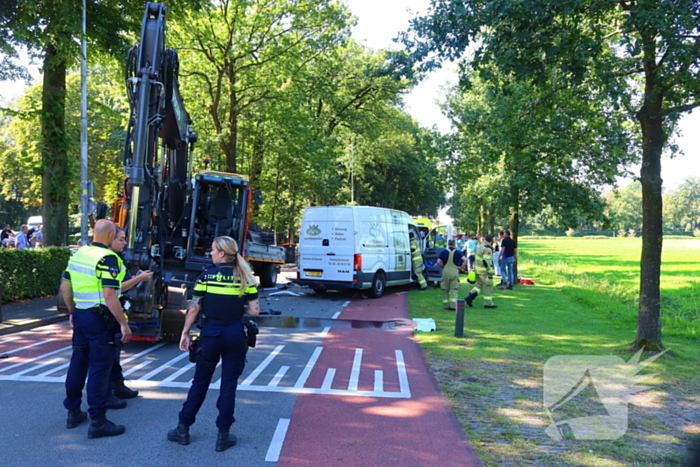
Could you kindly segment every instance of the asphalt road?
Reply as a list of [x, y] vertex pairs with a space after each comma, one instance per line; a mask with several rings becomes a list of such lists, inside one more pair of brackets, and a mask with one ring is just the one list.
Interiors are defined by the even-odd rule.
[[[332, 293], [319, 296], [303, 288], [289, 286], [287, 290], [261, 290], [261, 308], [271, 314], [262, 316], [257, 348], [249, 350], [247, 366], [239, 382], [233, 431], [238, 437], [238, 445], [222, 453], [214, 452], [219, 378], [219, 370], [215, 373], [209, 394], [191, 430], [191, 445], [182, 446], [166, 441], [167, 431], [177, 425], [177, 414], [186, 396], [195, 368], [174, 344], [130, 342], [121, 354], [128, 386], [139, 389], [140, 397], [129, 401], [126, 409], [108, 412], [108, 418], [127, 427], [124, 436], [87, 440], [87, 423], [71, 431], [65, 428], [66, 411], [62, 408], [65, 375], [70, 357], [70, 326], [64, 322], [0, 337], [0, 353], [9, 355], [0, 361], [0, 450], [4, 466], [172, 466], [383, 465], [381, 437], [357, 427], [373, 426], [392, 443], [392, 452], [405, 452], [401, 465], [477, 465], [462, 460], [471, 452], [446, 403], [441, 398], [418, 349], [406, 328], [402, 331], [371, 319], [393, 319], [405, 314], [405, 299], [389, 292], [394, 298], [366, 301], [360, 295]], [[416, 447], [416, 440], [440, 431], [446, 450], [454, 451], [456, 460], [447, 459], [436, 464], [437, 456]], [[359, 462], [367, 454], [351, 448], [341, 456], [333, 445], [347, 451], [348, 446], [364, 446], [374, 452], [371, 464]], [[415, 403], [426, 407], [429, 399], [431, 409], [415, 411]], [[407, 417], [427, 432], [410, 426]], [[406, 414], [396, 417], [404, 407], [412, 407]], [[354, 428], [352, 443], [344, 439]], [[345, 423], [342, 418], [356, 411]], [[381, 303], [391, 304], [382, 310]]]

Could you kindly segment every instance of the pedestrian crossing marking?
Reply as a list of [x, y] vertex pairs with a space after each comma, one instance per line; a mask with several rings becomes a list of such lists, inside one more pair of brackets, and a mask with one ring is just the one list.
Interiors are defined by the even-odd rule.
[[[238, 390], [244, 391], [349, 396], [384, 398], [411, 398], [411, 393], [402, 350], [395, 350], [395, 361], [400, 391], [387, 391], [384, 387], [384, 370], [374, 370], [373, 390], [359, 390], [359, 384], [362, 365], [363, 349], [355, 349], [347, 389], [332, 388], [337, 371], [336, 367], [327, 369], [320, 388], [306, 387], [307, 382], [319, 359], [324, 348], [316, 347], [294, 384], [290, 386], [280, 386], [281, 381], [288, 375], [291, 366], [281, 365], [269, 382], [256, 383], [256, 381], [283, 351], [285, 345], [278, 345], [238, 386]], [[65, 383], [65, 374], [57, 376], [49, 376], [67, 368], [69, 364], [71, 347], [69, 346], [0, 369], [0, 381], [18, 381], [58, 383]], [[181, 366], [176, 364], [188, 357], [189, 353], [183, 352], [130, 383], [134, 388], [153, 388], [157, 387], [178, 388], [190, 388], [190, 381], [178, 381], [176, 380], [194, 369], [195, 364], [188, 362]], [[124, 376], [128, 376], [154, 363], [153, 357], [148, 355], [165, 344], [158, 344], [121, 361], [122, 366], [134, 363], [131, 368], [125, 368]], [[220, 389], [221, 379], [209, 385], [213, 389]], [[8, 370], [25, 366], [17, 372], [7, 374]], [[30, 373], [46, 370], [34, 376]], [[144, 357], [151, 357], [142, 361], [137, 360]], [[30, 366], [25, 365], [33, 362], [37, 364]], [[58, 365], [51, 368], [45, 368], [51, 365]], [[165, 377], [156, 379], [165, 373]], [[62, 352], [66, 355], [57, 355]]]

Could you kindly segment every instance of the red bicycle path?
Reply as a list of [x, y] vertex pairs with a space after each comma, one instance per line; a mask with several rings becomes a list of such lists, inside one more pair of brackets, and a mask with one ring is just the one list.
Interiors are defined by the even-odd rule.
[[[384, 373], [384, 391], [400, 392], [395, 361], [395, 350], [402, 350], [411, 394], [410, 398], [394, 398], [303, 394], [298, 396], [277, 465], [278, 467], [297, 466], [414, 466], [452, 466], [473, 467], [482, 465], [452, 410], [443, 396], [413, 336], [410, 326], [391, 329], [332, 329], [322, 343], [324, 349], [305, 386], [320, 388], [327, 368], [338, 368], [332, 388], [348, 388], [350, 369], [347, 362], [358, 348], [363, 350], [358, 390], [372, 391], [374, 370], [381, 369]], [[353, 300], [342, 312], [338, 319], [374, 321], [389, 321], [408, 318], [407, 293], [388, 295], [379, 299]]]

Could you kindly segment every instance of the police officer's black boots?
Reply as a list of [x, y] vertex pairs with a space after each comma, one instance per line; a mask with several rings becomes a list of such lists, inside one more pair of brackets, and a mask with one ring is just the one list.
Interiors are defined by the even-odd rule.
[[117, 425], [110, 421], [103, 415], [92, 419], [88, 432], [88, 438], [92, 439], [96, 438], [122, 435], [125, 431], [125, 427], [122, 425]]
[[465, 301], [469, 307], [472, 307], [473, 305], [473, 301], [478, 295], [478, 293], [476, 292], [471, 292], [466, 298], [465, 296]]
[[171, 441], [176, 442], [182, 445], [188, 445], [190, 442], [189, 427], [183, 423], [179, 421], [177, 428], [169, 431], [167, 437], [167, 439]]
[[87, 420], [87, 413], [78, 409], [74, 411], [68, 411], [66, 426], [69, 429], [75, 428], [83, 422]]
[[229, 430], [219, 429], [216, 443], [215, 452], [221, 452], [235, 445], [237, 441], [237, 439], [235, 435], [229, 433]]
[[120, 380], [119, 382], [114, 383], [114, 387], [113, 387], [112, 391], [115, 397], [119, 399], [127, 399], [136, 398], [139, 394], [138, 390], [134, 390], [129, 388], [125, 386], [124, 380]]
[[109, 391], [107, 397], [107, 409], [114, 410], [126, 408], [127, 402], [124, 400], [117, 398], [112, 391]]

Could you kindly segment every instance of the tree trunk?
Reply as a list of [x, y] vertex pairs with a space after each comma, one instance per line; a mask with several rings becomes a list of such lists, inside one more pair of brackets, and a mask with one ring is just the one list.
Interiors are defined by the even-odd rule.
[[[643, 211], [641, 269], [637, 335], [631, 347], [637, 349], [644, 348], [655, 351], [662, 350], [660, 310], [660, 269], [663, 235], [661, 156], [666, 137], [663, 130], [662, 101], [658, 96], [654, 102], [649, 96], [637, 115], [642, 128], [642, 159], [641, 176]], [[651, 84], [647, 83], [647, 88], [653, 85], [653, 79]]]
[[53, 42], [47, 42], [44, 60], [44, 70], [42, 95], [41, 130], [42, 138], [41, 147], [43, 168], [42, 185], [42, 214], [44, 229], [44, 244], [51, 246], [59, 246], [67, 244], [69, 191], [72, 184], [69, 176], [68, 149], [69, 143], [65, 129], [66, 69], [65, 57], [60, 55]]

